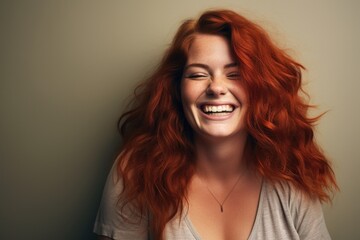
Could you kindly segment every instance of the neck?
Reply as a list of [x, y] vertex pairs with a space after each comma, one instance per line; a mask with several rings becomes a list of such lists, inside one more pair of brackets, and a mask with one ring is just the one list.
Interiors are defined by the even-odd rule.
[[244, 134], [231, 137], [224, 139], [205, 139], [200, 137], [196, 137], [195, 140], [197, 159], [196, 165], [198, 174], [208, 179], [217, 179], [223, 181], [231, 180], [238, 176], [241, 172], [245, 171], [246, 165], [244, 152], [246, 143], [247, 136], [248, 135]]

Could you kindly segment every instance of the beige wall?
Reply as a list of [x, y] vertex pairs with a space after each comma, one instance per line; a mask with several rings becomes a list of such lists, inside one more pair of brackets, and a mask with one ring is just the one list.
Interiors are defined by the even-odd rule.
[[325, 211], [328, 227], [334, 239], [360, 239], [359, 181], [360, 157], [358, 145], [360, 114], [359, 52], [360, 32], [359, 1], [289, 1], [285, 0], [181, 1], [114, 1], [4, 1], [0, 1], [0, 165], [0, 239], [91, 239], [91, 228], [106, 175], [119, 143], [116, 131], [116, 122], [128, 96], [136, 83], [147, 75], [156, 64], [163, 51], [181, 20], [194, 16], [204, 9], [211, 7], [229, 7], [239, 11], [266, 26], [282, 46], [289, 49], [308, 69], [306, 76], [308, 83], [306, 87], [312, 96], [312, 102], [319, 105], [319, 111], [330, 110], [318, 126], [317, 136], [325, 151], [333, 160], [341, 191], [335, 198], [332, 208], [325, 207]]

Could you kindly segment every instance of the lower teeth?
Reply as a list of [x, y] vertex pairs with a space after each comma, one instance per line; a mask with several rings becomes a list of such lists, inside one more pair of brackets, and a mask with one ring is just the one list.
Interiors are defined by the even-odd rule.
[[226, 115], [232, 112], [208, 112], [205, 114], [212, 115]]

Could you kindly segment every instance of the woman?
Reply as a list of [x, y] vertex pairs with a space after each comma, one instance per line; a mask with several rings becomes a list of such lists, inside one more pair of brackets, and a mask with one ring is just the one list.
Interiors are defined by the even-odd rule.
[[94, 230], [103, 239], [234, 239], [330, 239], [323, 217], [320, 202], [329, 201], [331, 192], [337, 188], [334, 174], [327, 160], [315, 143], [313, 137], [313, 125], [319, 119], [306, 117], [309, 106], [300, 96], [302, 66], [273, 44], [265, 32], [260, 27], [232, 11], [221, 10], [204, 12], [198, 20], [188, 20], [182, 24], [157, 70], [137, 91], [133, 108], [121, 116], [120, 124], [124, 142], [122, 150], [108, 178]]

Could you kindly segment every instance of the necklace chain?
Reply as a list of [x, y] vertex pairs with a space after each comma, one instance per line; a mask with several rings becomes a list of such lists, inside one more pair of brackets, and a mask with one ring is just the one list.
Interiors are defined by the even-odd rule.
[[222, 202], [220, 202], [213, 192], [211, 190], [207, 184], [205, 184], [202, 178], [200, 178], [201, 182], [206, 185], [206, 187], [209, 192], [219, 205], [220, 209], [220, 210], [223, 214], [224, 208], [225, 207], [223, 207], [226, 201], [230, 196], [231, 194], [234, 190], [241, 178], [244, 174], [243, 175], [243, 171], [239, 176], [237, 180], [234, 184], [231, 189], [226, 196]]

